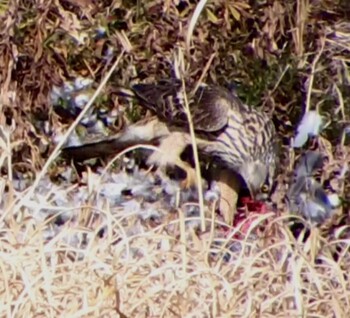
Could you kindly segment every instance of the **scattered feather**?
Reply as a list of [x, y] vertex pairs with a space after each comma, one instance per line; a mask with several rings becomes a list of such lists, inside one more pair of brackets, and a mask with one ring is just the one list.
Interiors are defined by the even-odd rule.
[[55, 105], [59, 103], [59, 101], [62, 97], [62, 89], [60, 87], [53, 85], [52, 90], [50, 93], [50, 99], [52, 104]]
[[107, 182], [102, 185], [100, 191], [101, 195], [107, 198], [113, 202], [114, 204], [122, 202], [122, 192], [127, 188], [127, 184], [123, 183], [113, 183]]
[[299, 148], [303, 146], [306, 142], [310, 136], [317, 136], [321, 132], [323, 123], [322, 118], [317, 111], [310, 111], [305, 113], [297, 129], [297, 134], [294, 140], [293, 145], [294, 148]]
[[74, 87], [76, 91], [82, 90], [85, 89], [90, 88], [94, 82], [92, 79], [81, 77], [77, 77], [74, 81]]
[[296, 181], [291, 185], [287, 195], [289, 208], [289, 212], [298, 214], [315, 223], [321, 224], [327, 220], [332, 214], [332, 210], [334, 207], [330, 201], [329, 196], [318, 182], [313, 179], [313, 177], [308, 177], [304, 176], [296, 179]]
[[341, 201], [339, 197], [336, 193], [332, 193], [334, 194], [329, 194], [328, 196], [328, 200], [332, 208], [336, 208], [340, 206], [341, 205]]
[[298, 178], [306, 176], [310, 176], [315, 169], [317, 169], [322, 168], [323, 164], [323, 157], [321, 153], [316, 151], [306, 151], [301, 157], [298, 161], [295, 169], [294, 170], [296, 178]]
[[83, 109], [90, 99], [91, 98], [91, 94], [81, 93], [83, 94], [79, 94], [74, 98], [74, 102], [75, 106], [81, 109]]
[[339, 199], [337, 195], [328, 195], [320, 183], [313, 178], [312, 173], [317, 169], [322, 168], [323, 164], [323, 157], [320, 152], [312, 151], [307, 151], [301, 156], [296, 164], [294, 172], [294, 177], [293, 181], [290, 185], [287, 195], [289, 209], [291, 213], [296, 213], [315, 223], [320, 224], [324, 222], [330, 217], [332, 216], [333, 209], [339, 205]]
[[106, 36], [107, 31], [106, 27], [102, 26], [98, 26], [96, 29], [97, 38], [100, 38], [104, 36], [105, 34]]
[[74, 83], [70, 82], [65, 82], [63, 85], [62, 89], [61, 87], [61, 95], [62, 93], [61, 97], [63, 98], [66, 97], [66, 98], [72, 94], [75, 90], [75, 86]]
[[299, 207], [299, 213], [300, 213], [306, 218], [312, 222], [319, 224], [323, 223], [324, 221], [330, 217], [331, 213], [331, 209], [328, 203], [326, 205], [324, 200], [317, 200], [317, 198], [308, 197], [307, 194], [303, 193], [299, 195], [298, 209]]

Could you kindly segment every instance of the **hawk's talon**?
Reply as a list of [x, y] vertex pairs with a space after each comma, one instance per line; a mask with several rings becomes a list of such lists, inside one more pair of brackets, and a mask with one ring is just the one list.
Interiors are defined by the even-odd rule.
[[183, 163], [180, 168], [184, 170], [186, 173], [186, 178], [180, 182], [180, 187], [183, 189], [189, 189], [197, 185], [197, 181], [196, 170], [189, 165], [188, 163], [184, 162]]

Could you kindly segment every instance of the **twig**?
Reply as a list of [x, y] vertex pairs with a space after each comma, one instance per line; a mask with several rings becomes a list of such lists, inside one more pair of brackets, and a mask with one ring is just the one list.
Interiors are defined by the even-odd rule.
[[200, 15], [206, 4], [208, 0], [200, 0], [198, 4], [197, 5], [192, 17], [191, 18], [189, 26], [187, 33], [186, 40], [186, 47], [187, 51], [188, 51], [190, 47], [190, 43], [194, 29], [195, 26], [198, 20]]
[[187, 96], [186, 91], [186, 87], [183, 73], [184, 71], [184, 57], [181, 48], [178, 49], [178, 54], [174, 56], [175, 62], [174, 60], [175, 72], [179, 78], [182, 82], [182, 89], [184, 101], [184, 108], [187, 118], [189, 124], [189, 128], [194, 159], [195, 165], [197, 186], [199, 201], [200, 214], [201, 224], [201, 229], [204, 233], [206, 227], [205, 226], [204, 201], [203, 190], [201, 184], [201, 173], [200, 168], [198, 151], [194, 128], [192, 120], [192, 116], [190, 110]]
[[204, 78], [208, 71], [213, 60], [216, 55], [216, 52], [214, 52], [210, 57], [206, 64], [202, 73], [197, 83], [193, 92], [194, 93], [196, 92], [198, 88], [201, 84]]
[[189, 124], [189, 128], [191, 140], [193, 151], [195, 165], [197, 186], [199, 201], [200, 214], [201, 224], [201, 229], [204, 233], [206, 227], [205, 226], [204, 201], [203, 191], [202, 186], [201, 180], [202, 180], [201, 176], [198, 151], [192, 119], [185, 87], [184, 72], [184, 55], [180, 47], [177, 52], [174, 56], [174, 70], [176, 75], [182, 82], [182, 89], [184, 101], [184, 108], [187, 118]]
[[189, 127], [194, 158], [196, 174], [197, 183], [197, 187], [199, 199], [200, 216], [201, 222], [201, 230], [204, 232], [206, 228], [205, 224], [204, 203], [204, 199], [202, 186], [202, 182], [199, 159], [198, 151], [194, 128], [188, 102], [187, 95], [185, 89], [185, 82], [183, 78], [184, 77], [181, 78], [182, 82], [182, 87], [184, 94], [184, 101], [185, 109], [189, 124]]
[[345, 122], [346, 118], [346, 117], [344, 105], [344, 100], [341, 92], [339, 88], [336, 84], [334, 84], [334, 88], [336, 92], [338, 97], [339, 105], [336, 110], [335, 113], [339, 113], [338, 112], [340, 109], [342, 116], [342, 118]]
[[315, 58], [312, 65], [311, 74], [308, 89], [305, 112], [309, 112], [310, 108], [310, 104], [311, 98], [312, 90], [314, 79], [316, 65], [321, 56], [323, 52], [325, 43], [325, 39], [323, 38], [322, 37], [321, 42], [322, 46], [319, 52]]
[[[281, 82], [288, 69], [290, 68], [290, 64], [288, 64], [283, 71], [279, 78], [274, 87], [269, 93], [269, 97], [272, 96], [272, 95], [276, 90]], [[262, 107], [264, 107], [266, 103], [266, 98], [262, 105]]]

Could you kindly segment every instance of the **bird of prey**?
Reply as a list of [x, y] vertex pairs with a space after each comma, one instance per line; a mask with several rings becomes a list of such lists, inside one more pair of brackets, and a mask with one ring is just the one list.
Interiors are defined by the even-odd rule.
[[187, 177], [184, 183], [186, 187], [196, 184], [195, 170], [190, 164], [182, 160], [180, 156], [186, 147], [192, 143], [189, 131], [188, 117], [184, 107], [184, 98], [186, 93], [191, 118], [195, 132], [197, 147], [200, 157], [209, 158], [219, 169], [216, 178], [222, 188], [220, 207], [226, 221], [231, 224], [237, 201], [237, 180], [238, 175], [244, 180], [253, 198], [259, 191], [266, 180], [268, 185], [272, 185], [276, 164], [276, 134], [274, 125], [267, 115], [242, 103], [235, 94], [223, 87], [214, 85], [201, 85], [196, 90], [189, 85], [183, 86], [182, 81], [175, 79], [169, 79], [149, 84], [137, 84], [131, 87], [129, 94], [135, 98], [139, 104], [152, 112], [153, 116], [130, 125], [115, 135], [106, 139], [83, 145], [63, 149], [64, 156], [80, 161], [90, 158], [114, 154], [130, 146], [141, 144], [157, 144], [159, 150], [152, 153], [148, 159], [148, 163], [159, 167], [177, 166], [187, 172]]

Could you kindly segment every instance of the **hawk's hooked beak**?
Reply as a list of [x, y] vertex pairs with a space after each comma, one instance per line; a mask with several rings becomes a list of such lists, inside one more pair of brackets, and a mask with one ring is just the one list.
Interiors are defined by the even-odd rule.
[[269, 186], [265, 185], [266, 179], [268, 174], [266, 166], [259, 162], [250, 162], [245, 165], [241, 171], [242, 176], [247, 186], [251, 196], [255, 200], [265, 200], [269, 193]]

